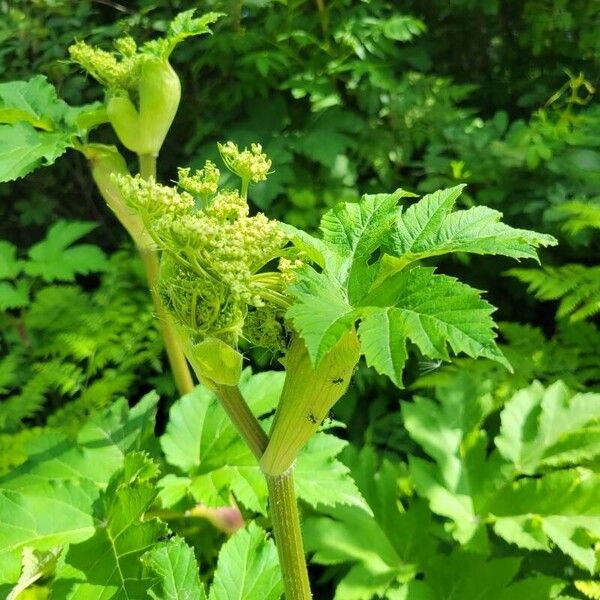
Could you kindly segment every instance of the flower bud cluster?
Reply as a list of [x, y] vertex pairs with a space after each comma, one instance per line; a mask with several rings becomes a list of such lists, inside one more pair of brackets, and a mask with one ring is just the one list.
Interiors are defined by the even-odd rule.
[[134, 40], [129, 37], [117, 39], [115, 44], [121, 56], [119, 57], [114, 53], [90, 46], [85, 42], [79, 41], [69, 47], [69, 53], [73, 61], [79, 64], [106, 88], [114, 90], [131, 90], [135, 88], [139, 79], [140, 57], [137, 53], [137, 47]]
[[178, 182], [180, 187], [190, 193], [203, 199], [212, 196], [217, 192], [220, 175], [220, 171], [212, 161], [207, 160], [203, 168], [195, 171], [194, 175], [190, 175], [190, 168], [178, 168]]
[[[165, 305], [180, 326], [184, 328], [194, 343], [210, 338], [218, 338], [235, 348], [241, 336], [275, 351], [283, 350], [285, 335], [282, 316], [286, 308], [285, 278], [278, 270], [270, 271], [271, 263], [279, 258], [289, 239], [277, 222], [269, 219], [263, 214], [249, 215], [248, 203], [236, 189], [208, 193], [216, 188], [218, 171], [212, 163], [207, 163], [203, 170], [191, 175], [188, 169], [179, 169], [179, 184], [185, 191], [156, 183], [153, 179], [145, 180], [140, 177], [119, 176], [114, 179], [127, 205], [140, 213], [152, 238], [163, 251], [159, 291]], [[201, 207], [196, 204], [191, 193], [204, 197]]]
[[271, 160], [263, 153], [261, 144], [252, 144], [250, 150], [246, 148], [240, 152], [237, 145], [230, 141], [224, 144], [218, 144], [218, 148], [222, 158], [229, 170], [238, 175], [243, 181], [255, 183], [266, 180], [268, 174], [272, 164]]
[[115, 175], [114, 180], [120, 191], [124, 202], [133, 209], [140, 213], [144, 220], [150, 222], [166, 215], [180, 215], [191, 212], [195, 205], [193, 197], [187, 192], [180, 193], [174, 188], [157, 183], [152, 177], [146, 180], [139, 175], [133, 176]]

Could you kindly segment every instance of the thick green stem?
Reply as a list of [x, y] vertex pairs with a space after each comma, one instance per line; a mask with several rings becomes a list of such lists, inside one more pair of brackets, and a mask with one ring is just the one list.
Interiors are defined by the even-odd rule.
[[304, 553], [293, 476], [293, 467], [281, 475], [275, 476], [265, 475], [267, 481], [269, 498], [269, 509], [283, 577], [285, 596], [286, 600], [310, 600], [312, 597]]
[[259, 460], [267, 446], [268, 442], [268, 437], [255, 416], [250, 409], [237, 386], [219, 385], [215, 384], [215, 390], [224, 409], [230, 418], [236, 428], [255, 456]]
[[150, 248], [137, 247], [143, 263], [154, 306], [159, 322], [162, 336], [168, 359], [177, 389], [181, 395], [189, 393], [194, 390], [194, 384], [182, 347], [178, 336], [168, 314], [165, 310], [157, 291], [159, 267], [159, 260], [157, 252]]
[[156, 164], [157, 160], [156, 156], [149, 154], [141, 154], [138, 155], [140, 175], [145, 179], [152, 177], [156, 180]]

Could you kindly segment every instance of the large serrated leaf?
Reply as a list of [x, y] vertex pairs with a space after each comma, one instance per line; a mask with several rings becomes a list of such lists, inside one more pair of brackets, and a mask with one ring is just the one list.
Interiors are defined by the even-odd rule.
[[0, 182], [5, 182], [21, 178], [43, 164], [48, 165], [54, 163], [72, 144], [73, 133], [63, 131], [53, 132], [42, 132], [37, 130], [28, 122], [21, 121], [10, 125], [0, 125], [0, 146], [3, 150], [0, 156]]
[[277, 553], [274, 543], [266, 538], [266, 532], [252, 522], [248, 527], [239, 531], [227, 542], [223, 546], [219, 554], [218, 564], [209, 596], [209, 600], [230, 600], [235, 599], [278, 600], [281, 596], [283, 589]]
[[[117, 402], [107, 411], [94, 419], [83, 428], [75, 442], [56, 432], [49, 430], [42, 436], [38, 436], [30, 444], [28, 461], [0, 479], [0, 582], [15, 583], [19, 577], [21, 552], [24, 547], [43, 550], [70, 543], [82, 541], [93, 535], [96, 522], [96, 504], [112, 476], [122, 467], [127, 453], [137, 448], [148, 435], [148, 428], [152, 423], [158, 397], [154, 394], [149, 394], [130, 411], [124, 398]], [[43, 510], [40, 510], [40, 498], [43, 498]]]
[[159, 543], [143, 556], [143, 561], [150, 573], [155, 576], [155, 580], [148, 592], [149, 596], [155, 600], [205, 600], [206, 596], [203, 585], [200, 581], [198, 566], [196, 562], [193, 549], [188, 546], [182, 538], [175, 537], [163, 542]]
[[495, 440], [496, 445], [503, 456], [512, 462], [520, 473], [532, 474], [545, 467], [559, 467], [577, 463], [582, 460], [590, 460], [600, 454], [600, 428], [597, 423], [600, 418], [600, 394], [574, 394], [562, 382], [558, 382], [546, 389], [536, 381], [530, 387], [519, 392], [507, 403], [502, 413], [502, 423], [499, 436]]
[[365, 196], [359, 203], [340, 204], [324, 215], [321, 225], [323, 239], [312, 243], [306, 234], [291, 233], [292, 242], [316, 264], [315, 268], [308, 265], [296, 271], [296, 280], [288, 289], [294, 300], [286, 315], [304, 339], [311, 359], [316, 365], [358, 321], [362, 350], [369, 364], [401, 387], [408, 339], [414, 342], [425, 356], [449, 361], [448, 349], [474, 357], [491, 358], [510, 368], [495, 342], [494, 323], [490, 316], [494, 309], [481, 298], [479, 292], [452, 278], [434, 274], [433, 270], [418, 266], [406, 267], [415, 260], [455, 251], [466, 251], [484, 254], [501, 254], [515, 258], [536, 257], [535, 247], [556, 243], [552, 237], [511, 228], [499, 222], [501, 214], [481, 207], [467, 211], [451, 212], [463, 187], [457, 187], [427, 195], [402, 214], [397, 204], [400, 197], [412, 195], [400, 190], [390, 195]]

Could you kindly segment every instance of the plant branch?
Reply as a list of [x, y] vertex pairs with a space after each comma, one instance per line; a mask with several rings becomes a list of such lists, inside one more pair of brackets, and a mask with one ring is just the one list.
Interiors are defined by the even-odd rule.
[[194, 390], [194, 383], [179, 339], [159, 296], [157, 291], [159, 268], [159, 260], [157, 252], [150, 248], [138, 247], [139, 254], [145, 269], [147, 279], [155, 311], [159, 321], [159, 325], [168, 359], [177, 389], [181, 395], [189, 393]]
[[260, 423], [250, 409], [237, 386], [230, 386], [215, 384], [216, 393], [224, 409], [240, 434], [255, 456], [259, 461], [268, 444], [268, 438]]
[[310, 600], [312, 597], [304, 553], [293, 475], [293, 466], [280, 476], [272, 476], [265, 474], [268, 488], [270, 515], [283, 578], [285, 596], [286, 600]]

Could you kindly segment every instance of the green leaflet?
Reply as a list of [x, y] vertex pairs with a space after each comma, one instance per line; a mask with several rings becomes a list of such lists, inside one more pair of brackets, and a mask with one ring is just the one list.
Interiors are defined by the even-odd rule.
[[286, 314], [305, 340], [311, 357], [315, 364], [359, 321], [361, 348], [367, 363], [401, 387], [407, 340], [414, 342], [425, 356], [436, 359], [450, 360], [449, 349], [455, 354], [463, 352], [470, 356], [490, 358], [510, 367], [495, 343], [494, 323], [490, 316], [494, 309], [480, 297], [481, 293], [450, 277], [435, 274], [433, 269], [419, 266], [406, 270], [406, 266], [419, 259], [455, 251], [505, 255], [516, 258], [536, 257], [535, 247], [556, 243], [553, 237], [511, 228], [498, 222], [501, 214], [482, 207], [451, 213], [462, 186], [427, 195], [403, 214], [397, 204], [399, 199], [411, 195], [401, 190], [389, 195], [364, 196], [358, 204], [340, 204], [324, 215], [321, 225], [323, 240], [312, 240], [305, 234], [288, 229], [294, 243], [319, 269], [308, 266], [298, 269], [296, 282], [288, 289], [295, 301]]
[[[230, 492], [249, 509], [266, 515], [267, 487], [255, 458], [243, 442], [213, 393], [199, 385], [194, 392], [183, 397], [172, 406], [166, 432], [160, 440], [167, 462], [176, 467], [183, 476], [170, 474], [160, 481], [162, 503], [170, 506], [178, 502], [189, 493], [194, 499], [210, 506], [228, 505]], [[347, 443], [323, 432], [314, 437], [298, 460], [295, 478], [299, 497], [313, 506], [318, 504], [331, 505], [338, 504], [365, 505], [345, 466], [335, 458]], [[276, 408], [283, 383], [284, 372], [267, 372], [253, 375], [247, 370], [242, 374], [240, 389], [254, 412], [260, 417]]]
[[218, 563], [208, 600], [230, 600], [234, 598], [253, 600], [278, 600], [282, 593], [282, 585], [276, 548], [273, 542], [267, 539], [264, 531], [254, 523], [241, 530], [222, 546], [219, 555]]
[[402, 267], [414, 261], [433, 256], [454, 252], [466, 252], [480, 254], [494, 254], [517, 258], [532, 258], [537, 260], [536, 248], [542, 246], [556, 245], [557, 241], [552, 236], [514, 228], [500, 222], [503, 213], [482, 206], [452, 212], [455, 204], [465, 185], [460, 185], [446, 190], [441, 190], [425, 196], [417, 203], [409, 207], [396, 222], [384, 246], [387, 253], [398, 258], [397, 266]]
[[73, 281], [76, 274], [84, 274], [109, 270], [109, 263], [104, 253], [99, 247], [89, 244], [80, 244], [73, 246], [73, 243], [98, 226], [94, 223], [73, 221], [74, 222], [57, 221], [49, 230], [45, 239], [29, 248], [29, 261], [25, 263], [24, 270], [29, 276], [38, 276], [48, 283], [56, 280], [65, 281]]
[[44, 76], [38, 75], [26, 81], [14, 81], [0, 84], [0, 127], [0, 145], [3, 149], [0, 161], [0, 182], [10, 181], [24, 176], [41, 165], [50, 165], [68, 149], [74, 145], [75, 139], [106, 120], [98, 102], [80, 107], [71, 107], [58, 97], [54, 87]]
[[[538, 383], [516, 394], [501, 413], [501, 433], [495, 440], [497, 448], [490, 452], [488, 437], [480, 426], [490, 409], [489, 399], [479, 398], [465, 387], [462, 396], [463, 416], [455, 412], [461, 384], [459, 380], [455, 388], [439, 395], [440, 403], [418, 397], [414, 403], [402, 406], [405, 425], [410, 435], [435, 460], [435, 464], [414, 456], [410, 457], [410, 471], [416, 491], [429, 500], [432, 511], [450, 519], [454, 538], [480, 551], [487, 547], [487, 523], [492, 524], [497, 535], [523, 548], [550, 551], [553, 543], [578, 564], [592, 572], [598, 569], [591, 541], [600, 534], [600, 477], [579, 465], [598, 455], [597, 428], [598, 399], [596, 394], [571, 394], [560, 381], [546, 390]], [[527, 478], [540, 468], [567, 467], [572, 468], [544, 474], [541, 478]]]
[[[43, 436], [34, 438], [29, 445], [29, 460], [0, 479], [0, 583], [15, 583], [19, 577], [22, 548], [27, 547], [38, 550], [48, 550], [57, 546], [84, 540], [93, 535], [95, 526], [95, 506], [113, 474], [121, 468], [126, 454], [140, 446], [151, 431], [155, 409], [158, 398], [152, 392], [129, 411], [125, 399], [118, 402], [83, 428], [74, 443], [61, 434], [49, 431]], [[45, 498], [41, 511], [39, 498]]]
[[539, 382], [534, 382], [530, 387], [516, 393], [506, 405], [501, 416], [502, 423], [499, 436], [495, 438], [495, 443], [501, 454], [513, 463], [520, 473], [531, 474], [548, 467], [561, 467], [592, 459], [600, 454], [600, 428], [597, 423], [600, 418], [600, 394], [574, 394], [560, 381], [545, 389]]
[[155, 600], [206, 600], [206, 594], [199, 578], [198, 566], [192, 549], [178, 536], [156, 545], [144, 555], [142, 559], [148, 570], [155, 578], [155, 582], [148, 591], [149, 596]]

